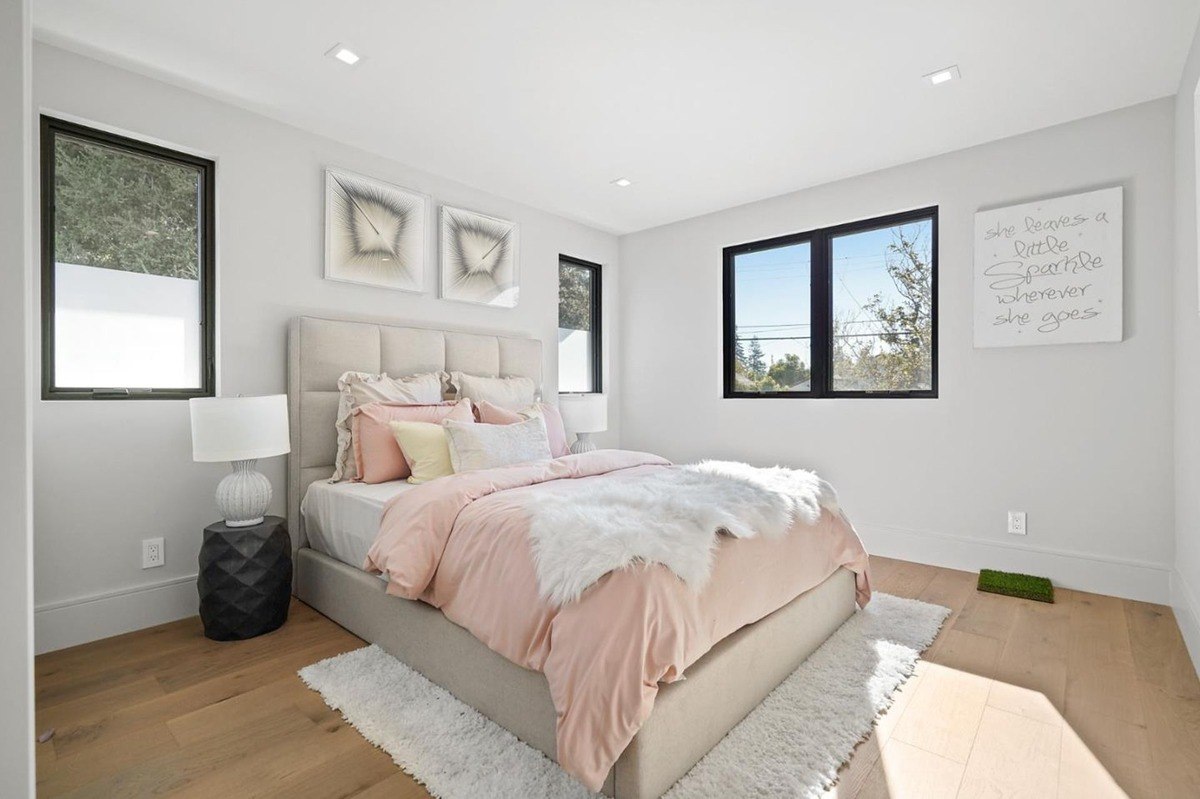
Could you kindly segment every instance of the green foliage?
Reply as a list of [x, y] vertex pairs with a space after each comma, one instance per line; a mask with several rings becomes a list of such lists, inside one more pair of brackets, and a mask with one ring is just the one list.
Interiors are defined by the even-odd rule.
[[747, 364], [747, 354], [746, 349], [741, 339], [735, 339], [735, 357], [734, 368], [736, 387], [738, 391], [753, 391], [755, 380]]
[[734, 366], [736, 390], [748, 392], [767, 393], [787, 390], [800, 383], [810, 379], [810, 369], [794, 354], [787, 354], [780, 360], [768, 366], [763, 348], [757, 337], [752, 337], [748, 347], [739, 339], [735, 341], [735, 362]]
[[893, 240], [885, 254], [886, 269], [894, 284], [900, 299], [895, 304], [885, 301], [881, 294], [874, 295], [863, 307], [877, 335], [863, 338], [848, 326], [851, 320], [834, 320], [834, 366], [835, 388], [847, 390], [894, 391], [926, 389], [932, 385], [932, 263], [929, 241], [916, 232], [900, 227], [893, 232]]
[[757, 337], [752, 337], [748, 352], [745, 359], [745, 363], [748, 373], [757, 379], [761, 379], [766, 373], [766, 366], [765, 355], [761, 345]]
[[806, 364], [799, 359], [797, 354], [789, 353], [772, 365], [767, 371], [767, 377], [781, 387], [779, 390], [785, 390], [810, 379], [811, 375], [810, 371]]
[[566, 329], [587, 331], [591, 329], [591, 310], [592, 270], [568, 263], [559, 263], [559, 328]]
[[195, 169], [60, 135], [55, 140], [55, 259], [59, 262], [188, 279], [199, 279], [199, 173]]
[[756, 391], [756, 378], [750, 373], [745, 361], [745, 353], [740, 340], [735, 343], [735, 354], [734, 373], [736, 388], [739, 391]]
[[754, 388], [759, 393], [769, 393], [781, 391], [787, 388], [787, 386], [781, 385], [774, 379], [769, 376], [764, 376], [755, 383]]

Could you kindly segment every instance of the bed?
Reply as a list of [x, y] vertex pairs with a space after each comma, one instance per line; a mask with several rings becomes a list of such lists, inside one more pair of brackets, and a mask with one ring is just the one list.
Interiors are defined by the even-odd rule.
[[[337, 378], [348, 369], [402, 375], [439, 370], [542, 379], [542, 346], [538, 340], [299, 316], [290, 323], [288, 380], [292, 446], [288, 467], [288, 503], [296, 565], [295, 591], [300, 599], [365, 640], [375, 643], [551, 758], [556, 759], [556, 712], [545, 675], [508, 661], [427, 603], [387, 595], [384, 580], [361, 569], [361, 558], [384, 504], [403, 484], [328, 484], [336, 447], [334, 423], [338, 399]], [[602, 793], [620, 799], [645, 799], [661, 795], [855, 611], [855, 578], [848, 570], [841, 569], [769, 615], [728, 635], [686, 670], [686, 680], [661, 685], [652, 713], [616, 761], [603, 784]]]

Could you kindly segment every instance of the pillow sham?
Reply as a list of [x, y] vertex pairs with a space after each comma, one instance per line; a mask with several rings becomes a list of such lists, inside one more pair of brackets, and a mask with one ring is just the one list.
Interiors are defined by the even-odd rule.
[[570, 454], [564, 423], [557, 407], [546, 402], [538, 402], [519, 412], [508, 410], [485, 400], [477, 404], [476, 409], [478, 420], [486, 424], [513, 424], [540, 414], [545, 421], [549, 445], [552, 457], [558, 458]]
[[537, 386], [532, 379], [525, 377], [490, 377], [476, 376], [456, 371], [450, 373], [451, 385], [455, 388], [457, 398], [467, 398], [476, 403], [486, 401], [503, 408], [515, 411], [525, 408], [534, 403], [537, 398]]
[[421, 484], [442, 477], [454, 474], [449, 452], [446, 432], [442, 425], [427, 422], [411, 421], [392, 421], [387, 424], [391, 430], [411, 472], [406, 479], [410, 484]]
[[451, 465], [455, 473], [474, 470], [495, 468], [541, 460], [551, 459], [545, 421], [540, 415], [512, 424], [467, 424], [451, 420], [443, 421]]
[[447, 418], [473, 424], [474, 417], [470, 399], [427, 405], [416, 405], [392, 403], [371, 403], [355, 408], [352, 413], [352, 444], [358, 479], [364, 483], [373, 484], [407, 478], [412, 472], [388, 423], [392, 421], [417, 421], [437, 424]]
[[357, 475], [352, 448], [351, 416], [353, 409], [359, 405], [387, 401], [411, 404], [435, 404], [443, 400], [440, 373], [427, 373], [401, 378], [390, 378], [386, 373], [376, 374], [357, 371], [347, 371], [338, 379], [339, 403], [335, 426], [337, 433], [337, 448], [335, 456], [334, 471], [329, 482], [355, 479]]

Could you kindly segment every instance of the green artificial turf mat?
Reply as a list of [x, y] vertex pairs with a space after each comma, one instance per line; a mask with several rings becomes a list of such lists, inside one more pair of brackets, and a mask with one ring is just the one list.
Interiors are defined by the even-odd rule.
[[1050, 603], [1054, 603], [1054, 589], [1049, 579], [1035, 576], [985, 569], [980, 572], [977, 590]]

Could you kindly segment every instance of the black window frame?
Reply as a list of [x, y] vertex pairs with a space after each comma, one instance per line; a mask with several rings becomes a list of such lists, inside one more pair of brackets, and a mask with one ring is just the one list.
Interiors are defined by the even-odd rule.
[[590, 313], [592, 338], [592, 390], [587, 392], [567, 391], [559, 391], [563, 394], [603, 394], [602, 313], [602, 265], [567, 255], [559, 254], [559, 266], [564, 262], [572, 266], [588, 269], [592, 273]]
[[[723, 253], [723, 396], [727, 399], [932, 399], [938, 396], [938, 205], [725, 247]], [[898, 391], [837, 391], [832, 388], [832, 271], [830, 257], [830, 241], [837, 237], [926, 220], [931, 222], [931, 264], [932, 318], [931, 381], [929, 389]], [[736, 390], [735, 363], [736, 337], [735, 256], [808, 242], [810, 249], [810, 318], [811, 322], [810, 347], [810, 391], [749, 392]]]
[[[215, 315], [216, 311], [215, 274], [215, 161], [48, 115], [40, 115], [41, 300], [42, 400], [81, 400], [146, 399], [179, 400], [215, 396]], [[201, 386], [193, 389], [138, 387], [59, 387], [55, 381], [55, 138], [60, 134], [95, 144], [198, 169], [200, 173], [201, 239], [200, 243], [201, 335]]]

